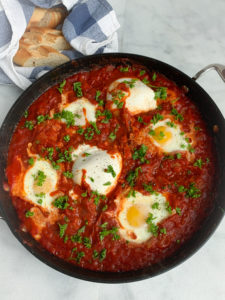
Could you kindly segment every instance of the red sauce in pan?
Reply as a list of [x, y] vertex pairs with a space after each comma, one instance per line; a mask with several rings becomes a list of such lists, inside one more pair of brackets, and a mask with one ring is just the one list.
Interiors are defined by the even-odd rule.
[[[204, 122], [197, 108], [186, 95], [184, 90], [161, 74], [151, 71], [141, 72], [144, 68], [138, 65], [132, 67], [108, 65], [102, 68], [97, 68], [87, 72], [81, 72], [66, 79], [62, 95], [58, 89], [59, 85], [52, 87], [39, 97], [30, 107], [15, 129], [9, 148], [7, 174], [12, 200], [21, 221], [21, 226], [31, 234], [47, 250], [57, 256], [72, 263], [88, 269], [114, 272], [138, 269], [155, 263], [171, 255], [188, 240], [199, 227], [211, 208], [213, 197], [214, 160], [211, 137], [208, 133]], [[59, 208], [56, 215], [51, 216], [51, 212], [47, 211], [18, 195], [23, 188], [24, 171], [30, 167], [27, 147], [30, 142], [30, 152], [49, 159], [47, 148], [54, 148], [51, 162], [57, 160], [57, 153], [56, 148], [63, 152], [84, 143], [112, 152], [119, 151], [124, 164], [116, 187], [106, 198], [100, 197], [97, 206], [89, 186], [85, 182], [80, 186], [74, 183], [72, 178], [68, 178], [63, 175], [63, 171], [71, 171], [72, 162], [68, 161], [60, 163], [58, 190], [63, 194], [68, 196], [68, 206], [64, 209]], [[86, 140], [84, 134], [79, 134], [77, 126], [68, 126], [52, 115], [59, 112], [63, 94], [68, 94], [67, 102], [75, 101], [78, 97], [73, 89], [73, 82], [80, 82], [83, 95], [92, 103], [97, 105], [96, 92], [101, 91], [100, 99], [104, 101], [104, 106], [98, 106], [99, 111], [110, 110], [106, 96], [109, 85], [117, 78], [130, 77], [137, 78], [156, 87], [165, 87], [167, 92], [166, 99], [157, 98], [157, 108], [148, 112], [132, 116], [124, 106], [113, 111], [108, 123], [101, 122], [104, 116], [98, 117], [96, 124], [100, 132], [99, 134], [94, 133], [92, 139]], [[160, 232], [141, 244], [129, 243], [119, 235], [118, 230], [108, 234], [101, 240], [99, 233], [104, 229], [100, 226], [107, 222], [106, 230], [119, 227], [118, 221], [113, 214], [116, 210], [115, 198], [130, 186], [126, 176], [137, 167], [141, 167], [132, 189], [148, 194], [143, 188], [143, 183], [151, 185], [155, 191], [167, 194], [167, 199], [172, 209], [179, 207], [181, 212], [172, 214], [158, 225], [166, 229], [166, 234]], [[177, 157], [177, 153], [165, 153], [157, 151], [156, 146], [147, 151], [145, 163], [133, 159], [132, 155], [136, 148], [140, 146], [138, 134], [152, 119], [156, 114], [169, 115], [174, 122], [180, 126], [184, 133], [191, 134], [194, 144], [190, 154], [190, 160], [186, 154]], [[79, 197], [76, 202], [68, 194], [72, 188]], [[36, 118], [41, 115], [45, 117], [43, 122], [38, 123]], [[111, 132], [117, 133], [114, 140], [109, 138]], [[64, 136], [69, 135], [71, 140], [65, 141]], [[171, 114], [174, 108], [179, 115]], [[11, 192], [16, 185], [17, 192]], [[191, 191], [193, 185], [198, 190]], [[60, 225], [64, 226], [60, 235]], [[70, 238], [77, 234], [77, 239]], [[189, 193], [182, 190], [181, 185]], [[126, 90], [127, 86], [121, 87]]]

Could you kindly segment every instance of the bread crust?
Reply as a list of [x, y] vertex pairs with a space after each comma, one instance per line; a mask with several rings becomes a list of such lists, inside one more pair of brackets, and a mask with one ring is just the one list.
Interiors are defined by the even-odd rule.
[[34, 48], [38, 46], [48, 46], [52, 47], [57, 50], [61, 51], [63, 50], [67, 50], [71, 48], [70, 44], [67, 42], [62, 33], [62, 31], [53, 29], [32, 27], [29, 32], [25, 32], [20, 41], [20, 47], [26, 48], [28, 50]]
[[32, 67], [43, 66], [45, 65], [54, 67], [69, 61], [68, 57], [58, 52], [58, 51], [51, 47], [47, 46], [38, 46], [38, 47], [28, 50], [24, 48], [20, 48], [17, 52], [13, 59], [14, 63], [20, 66], [27, 67]]
[[27, 29], [28, 30], [32, 27], [42, 27], [55, 28], [60, 24], [62, 23], [65, 18], [67, 14], [67, 12], [65, 8], [61, 7], [46, 9], [38, 7], [36, 7], [30, 20], [28, 24]]

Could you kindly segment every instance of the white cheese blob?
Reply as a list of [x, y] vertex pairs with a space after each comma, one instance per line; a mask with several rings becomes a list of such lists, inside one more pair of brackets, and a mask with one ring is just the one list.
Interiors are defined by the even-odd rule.
[[73, 166], [72, 173], [73, 171], [73, 179], [75, 183], [81, 185], [82, 179], [85, 174], [85, 181], [90, 187], [94, 191], [98, 191], [98, 193], [106, 195], [116, 186], [122, 167], [122, 159], [120, 153], [109, 154], [108, 152], [97, 147], [84, 144], [78, 147], [72, 154], [72, 158], [75, 160]]
[[58, 179], [56, 170], [54, 170], [50, 163], [44, 160], [40, 159], [35, 161], [33, 166], [28, 169], [25, 174], [24, 179], [24, 186], [25, 198], [30, 201], [42, 207], [47, 209], [51, 209], [52, 205], [51, 204], [55, 197], [51, 196], [51, 193], [56, 190], [57, 180]]
[[[65, 106], [64, 105], [64, 110], [72, 112], [74, 115], [75, 126], [82, 126], [86, 125], [86, 122], [95, 122], [96, 120], [96, 115], [95, 117], [96, 109], [96, 105], [92, 104], [89, 100], [83, 97], [82, 97], [69, 104]], [[64, 119], [61, 120], [65, 121]]]
[[[147, 112], [156, 108], [157, 104], [156, 100], [154, 99], [155, 95], [154, 91], [144, 83], [138, 79], [132, 78], [120, 78], [111, 83], [108, 90], [107, 96], [107, 100], [114, 102], [112, 106], [114, 109], [118, 106], [115, 105], [115, 100], [121, 101], [125, 101], [125, 107], [127, 108], [131, 115], [135, 115], [140, 113]], [[129, 86], [129, 93], [123, 91], [119, 88], [119, 84], [124, 82], [128, 88]], [[119, 95], [119, 100], [117, 95]]]
[[152, 219], [152, 223], [157, 226], [158, 223], [169, 216], [166, 204], [166, 197], [159, 193], [154, 194], [150, 195], [145, 195], [141, 193], [136, 191], [135, 194], [128, 197], [123, 195], [119, 196], [115, 201], [117, 204], [117, 210], [118, 212], [117, 217], [120, 225], [119, 232], [122, 237], [128, 241], [136, 243], [140, 243], [144, 242], [154, 235], [149, 229], [149, 225], [145, 222], [151, 213]]

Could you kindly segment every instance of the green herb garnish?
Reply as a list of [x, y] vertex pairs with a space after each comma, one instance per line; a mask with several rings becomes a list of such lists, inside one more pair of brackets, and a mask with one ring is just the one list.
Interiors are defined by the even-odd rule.
[[60, 209], [66, 209], [69, 205], [68, 200], [68, 196], [66, 195], [62, 196], [61, 196], [55, 199], [52, 204], [54, 204], [52, 205]]
[[59, 228], [60, 230], [59, 235], [61, 239], [64, 235], [67, 228], [68, 224], [62, 224], [58, 223]]
[[77, 97], [79, 98], [83, 96], [81, 84], [81, 82], [75, 82], [74, 84], [73, 82], [73, 87]]
[[61, 83], [60, 84], [58, 88], [57, 88], [60, 93], [61, 94], [62, 94], [64, 86], [65, 86], [66, 82], [66, 80], [65, 80]]
[[27, 218], [32, 217], [34, 214], [35, 213], [28, 210], [25, 215], [26, 217]]

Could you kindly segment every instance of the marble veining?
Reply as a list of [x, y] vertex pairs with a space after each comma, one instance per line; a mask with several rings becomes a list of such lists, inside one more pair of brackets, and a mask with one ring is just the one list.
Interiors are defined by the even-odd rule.
[[[157, 277], [134, 283], [112, 285], [87, 282], [66, 276], [50, 268], [33, 257], [13, 236], [4, 221], [0, 220], [0, 300], [7, 300], [63, 300], [85, 299], [98, 300], [112, 300], [116, 299], [127, 300], [196, 300], [225, 299], [225, 218], [210, 239], [195, 255], [181, 265], [172, 270]], [[120, 51], [146, 55], [166, 62], [180, 69], [191, 77], [201, 68], [213, 62], [225, 64], [225, 41], [224, 37], [225, 23], [224, 13], [225, 9], [225, 0], [197, 0], [193, 1], [185, 0], [130, 0], [109, 0], [116, 12], [121, 25], [119, 32], [119, 41]], [[213, 71], [206, 74], [199, 80], [199, 84], [210, 94], [225, 116], [225, 85], [216, 73]], [[0, 123], [2, 122], [7, 112], [21, 92], [18, 88], [11, 86], [0, 86]]]

